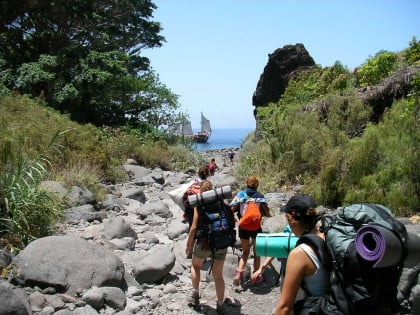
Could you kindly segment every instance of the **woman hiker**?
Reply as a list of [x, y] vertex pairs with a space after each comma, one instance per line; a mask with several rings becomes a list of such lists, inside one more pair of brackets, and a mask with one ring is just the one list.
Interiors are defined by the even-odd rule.
[[[202, 228], [200, 225], [200, 214], [196, 206], [195, 209], [192, 224], [188, 236], [186, 246], [186, 255], [192, 255], [191, 275], [192, 287], [193, 288], [191, 294], [188, 298], [188, 304], [195, 306], [199, 305], [199, 293], [200, 273], [201, 267], [205, 259], [209, 257], [213, 259], [212, 273], [215, 284], [217, 302], [216, 306], [218, 313], [224, 313], [227, 307], [235, 305], [229, 298], [225, 298], [225, 284], [223, 276], [223, 267], [227, 251], [227, 248], [223, 249], [216, 249], [213, 254], [208, 245], [208, 240], [202, 237], [196, 240], [196, 234]], [[201, 192], [207, 191], [213, 189], [211, 181], [204, 180], [201, 185]], [[215, 212], [219, 211], [215, 208]]]
[[[255, 243], [257, 234], [262, 232], [261, 225], [261, 217], [264, 216], [271, 217], [267, 202], [263, 194], [256, 191], [259, 185], [258, 177], [250, 176], [246, 182], [246, 189], [241, 191], [235, 196], [230, 205], [233, 212], [238, 211], [238, 215], [240, 220], [238, 230], [242, 248], [242, 255], [239, 261], [238, 267], [233, 282], [234, 286], [239, 286], [242, 279], [242, 276], [250, 254], [251, 246], [252, 245], [254, 256], [254, 264], [253, 262], [254, 272], [258, 270], [260, 266], [260, 257], [256, 255]], [[256, 219], [257, 224], [251, 229], [249, 227], [241, 226], [241, 219], [245, 216], [247, 211], [250, 211], [251, 204], [258, 207], [259, 219]], [[253, 283], [258, 283], [264, 281], [261, 274]]]
[[[304, 284], [305, 290], [308, 296], [322, 296], [329, 293], [329, 272], [326, 267], [322, 265], [315, 249], [307, 244], [300, 244], [291, 251], [287, 259], [287, 267], [279, 301], [275, 309], [275, 315], [287, 315], [293, 313], [295, 299], [301, 284]], [[285, 215], [292, 231], [296, 236], [300, 237], [305, 234], [314, 234], [318, 236], [322, 239], [325, 239], [324, 234], [319, 231], [317, 226], [318, 216], [315, 209], [316, 207], [315, 203], [310, 196], [301, 194], [293, 196], [281, 210]], [[294, 314], [300, 314], [296, 309]]]

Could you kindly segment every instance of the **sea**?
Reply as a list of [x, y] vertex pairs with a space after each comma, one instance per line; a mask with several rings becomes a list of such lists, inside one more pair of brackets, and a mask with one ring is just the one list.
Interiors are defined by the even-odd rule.
[[[217, 129], [213, 129], [210, 137], [207, 143], [196, 143], [194, 148], [198, 151], [213, 150], [217, 149], [232, 148], [239, 148], [245, 139], [254, 129], [236, 129], [221, 128]], [[193, 133], [198, 133], [198, 129], [193, 129]]]

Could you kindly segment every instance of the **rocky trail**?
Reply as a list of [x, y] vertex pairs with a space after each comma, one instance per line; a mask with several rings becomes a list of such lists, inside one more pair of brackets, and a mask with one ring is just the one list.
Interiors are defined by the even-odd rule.
[[[200, 286], [200, 306], [193, 308], [187, 305], [187, 297], [191, 291], [190, 268], [191, 261], [185, 257], [185, 244], [188, 226], [182, 220], [183, 211], [167, 193], [195, 177], [196, 165], [183, 172], [174, 172], [144, 168], [129, 160], [123, 167], [131, 179], [125, 183], [106, 186], [107, 194], [104, 201], [97, 203], [86, 189], [74, 187], [68, 193], [59, 182], [44, 182], [45, 187], [62, 195], [71, 206], [66, 210], [65, 221], [61, 224], [57, 235], [36, 240], [14, 257], [0, 248], [0, 267], [7, 266], [13, 258], [12, 276], [0, 281], [0, 314], [83, 315], [108, 314], [217, 314], [214, 284], [209, 273], [210, 259], [203, 265]], [[272, 266], [264, 271], [265, 282], [251, 286], [249, 279], [252, 263], [250, 258], [239, 290], [231, 286], [241, 249], [230, 249], [225, 262], [224, 273], [227, 295], [236, 302], [227, 310], [227, 314], [271, 314], [280, 294], [280, 284], [276, 282], [280, 264], [275, 260]], [[210, 179], [216, 187], [230, 185], [235, 190], [242, 186], [234, 179], [234, 169], [227, 156], [227, 150], [215, 150], [201, 153], [207, 162], [214, 157], [220, 169]], [[263, 226], [264, 232], [278, 232], [285, 224], [284, 216], [279, 213], [280, 207], [295, 191], [284, 193], [272, 193], [266, 194], [273, 217], [266, 219]], [[407, 220], [406, 225], [412, 229], [419, 229]], [[420, 296], [420, 285], [417, 285], [416, 297]]]

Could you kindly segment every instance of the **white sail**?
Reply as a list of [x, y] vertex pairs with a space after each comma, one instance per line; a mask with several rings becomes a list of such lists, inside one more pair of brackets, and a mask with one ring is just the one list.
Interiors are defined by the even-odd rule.
[[201, 112], [201, 132], [203, 133], [207, 133], [212, 132], [212, 130], [210, 126], [210, 121], [204, 117], [204, 116]]
[[181, 133], [182, 131], [182, 135], [193, 135], [193, 133], [191, 123], [188, 119], [185, 119], [183, 123], [181, 129], [182, 127]]

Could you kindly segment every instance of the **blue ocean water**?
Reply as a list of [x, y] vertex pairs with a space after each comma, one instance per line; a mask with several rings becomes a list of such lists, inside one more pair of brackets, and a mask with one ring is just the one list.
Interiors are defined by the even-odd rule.
[[[228, 129], [222, 128], [224, 129], [213, 129], [211, 136], [207, 143], [196, 143], [195, 149], [199, 151], [219, 149], [228, 148], [238, 148], [242, 143], [245, 139], [249, 133], [250, 133], [255, 129]], [[193, 130], [195, 134], [199, 130]]]

